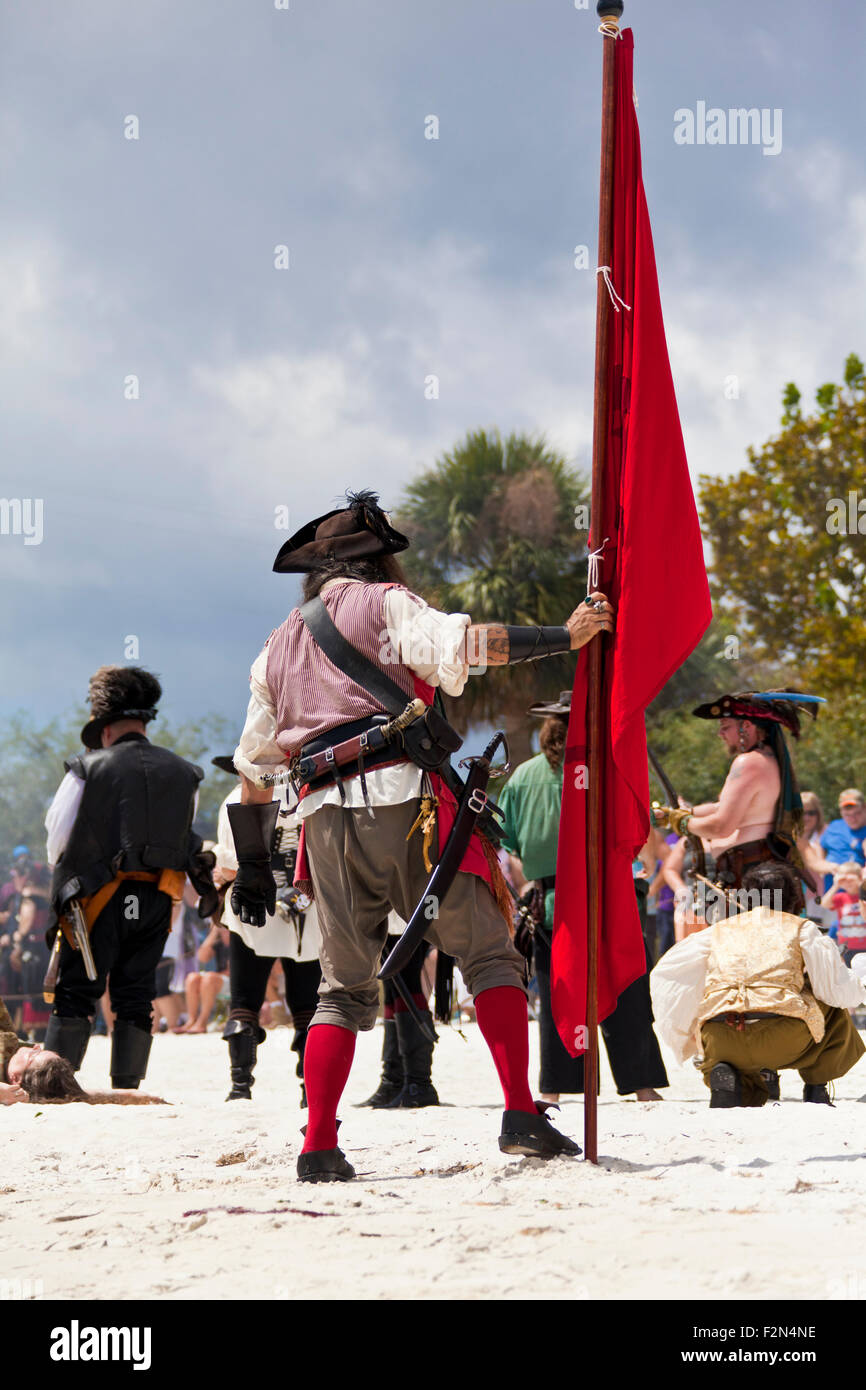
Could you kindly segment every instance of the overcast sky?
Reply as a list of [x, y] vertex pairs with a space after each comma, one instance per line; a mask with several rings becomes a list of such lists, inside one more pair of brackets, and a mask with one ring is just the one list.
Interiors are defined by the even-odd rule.
[[[0, 342], [3, 416], [0, 497], [43, 500], [42, 544], [0, 534], [0, 716], [24, 707], [47, 719], [82, 700], [93, 668], [126, 657], [125, 638], [138, 638], [140, 662], [161, 674], [171, 718], [217, 711], [242, 723], [250, 661], [298, 597], [296, 580], [270, 573], [285, 532], [274, 528], [275, 507], [288, 506], [293, 528], [334, 504], [346, 486], [376, 486], [392, 507], [406, 482], [472, 427], [539, 431], [583, 467], [590, 445], [601, 46], [594, 11], [565, 0], [293, 0], [282, 10], [271, 0], [43, 0], [5, 9], [0, 36]], [[866, 181], [863, 164], [865, 9], [783, 0], [676, 3], [672, 0], [628, 0], [644, 166], [672, 364], [692, 472], [729, 472], [778, 427], [782, 385], [793, 378], [806, 393], [840, 374], [848, 351], [866, 352]], [[757, 145], [677, 144], [674, 112], [700, 104], [782, 111], [782, 149], [769, 156]], [[574, 246], [589, 245], [591, 269], [574, 269]], [[439, 377], [439, 400], [425, 399], [425, 377]], [[289, 269], [275, 268], [275, 246], [289, 247]], [[424, 138], [427, 117], [438, 117], [438, 140]]]

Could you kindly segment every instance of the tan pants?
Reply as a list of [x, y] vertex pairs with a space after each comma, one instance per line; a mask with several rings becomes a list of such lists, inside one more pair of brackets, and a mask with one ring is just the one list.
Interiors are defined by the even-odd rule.
[[[376, 977], [387, 933], [387, 914], [392, 907], [407, 921], [422, 897], [429, 877], [423, 862], [420, 830], [406, 843], [407, 834], [420, 809], [420, 799], [392, 806], [374, 807], [374, 818], [364, 808], [352, 809], [323, 805], [305, 821], [305, 840], [321, 934], [320, 959], [324, 978], [319, 989], [319, 1004], [310, 1026], [328, 1022], [354, 1032], [371, 1030], [377, 1017], [379, 997]], [[469, 991], [474, 995], [497, 986], [523, 987], [523, 961], [509, 939], [507, 927], [487, 885], [475, 875], [459, 872], [441, 904], [428, 904], [430, 917], [425, 938], [456, 958]]]
[[773, 1017], [764, 1021], [746, 1022], [742, 1030], [723, 1022], [709, 1021], [702, 1026], [701, 1033], [704, 1055], [701, 1067], [707, 1086], [712, 1067], [723, 1062], [730, 1064], [740, 1073], [744, 1106], [761, 1106], [767, 1101], [767, 1084], [760, 1074], [761, 1069], [773, 1071], [789, 1068], [797, 1069], [805, 1084], [822, 1084], [840, 1077], [849, 1071], [866, 1051], [865, 1047], [846, 1010], [818, 1001], [825, 1018], [825, 1033], [820, 1043], [815, 1042], [806, 1024], [801, 1019]]

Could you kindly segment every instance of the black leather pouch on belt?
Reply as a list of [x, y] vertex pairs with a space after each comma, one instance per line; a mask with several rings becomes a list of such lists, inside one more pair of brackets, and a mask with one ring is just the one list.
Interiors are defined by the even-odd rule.
[[438, 771], [462, 745], [462, 739], [435, 707], [429, 705], [423, 717], [413, 722], [402, 733], [403, 744], [410, 760], [424, 770], [429, 772]]

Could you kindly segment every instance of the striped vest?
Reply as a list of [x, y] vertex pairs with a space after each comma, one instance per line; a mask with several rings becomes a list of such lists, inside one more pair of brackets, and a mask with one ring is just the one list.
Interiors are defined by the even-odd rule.
[[[381, 706], [359, 685], [333, 664], [314, 640], [302, 620], [299, 609], [295, 609], [267, 641], [267, 683], [276, 711], [279, 744], [288, 757], [296, 754], [305, 743], [337, 727], [381, 710]], [[385, 596], [388, 589], [403, 587], [388, 583], [371, 584], [350, 580], [331, 580], [321, 597], [330, 617], [343, 636], [405, 691], [408, 699], [414, 694], [413, 675], [407, 666], [396, 661], [389, 642], [384, 613]]]

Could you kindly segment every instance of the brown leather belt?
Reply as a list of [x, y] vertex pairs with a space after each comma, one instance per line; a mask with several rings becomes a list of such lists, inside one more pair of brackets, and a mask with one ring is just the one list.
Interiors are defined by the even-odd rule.
[[734, 887], [739, 888], [746, 870], [754, 865], [775, 858], [768, 840], [764, 839], [734, 845], [722, 851], [716, 858], [716, 869], [721, 881], [725, 881], [722, 875], [731, 875]]

